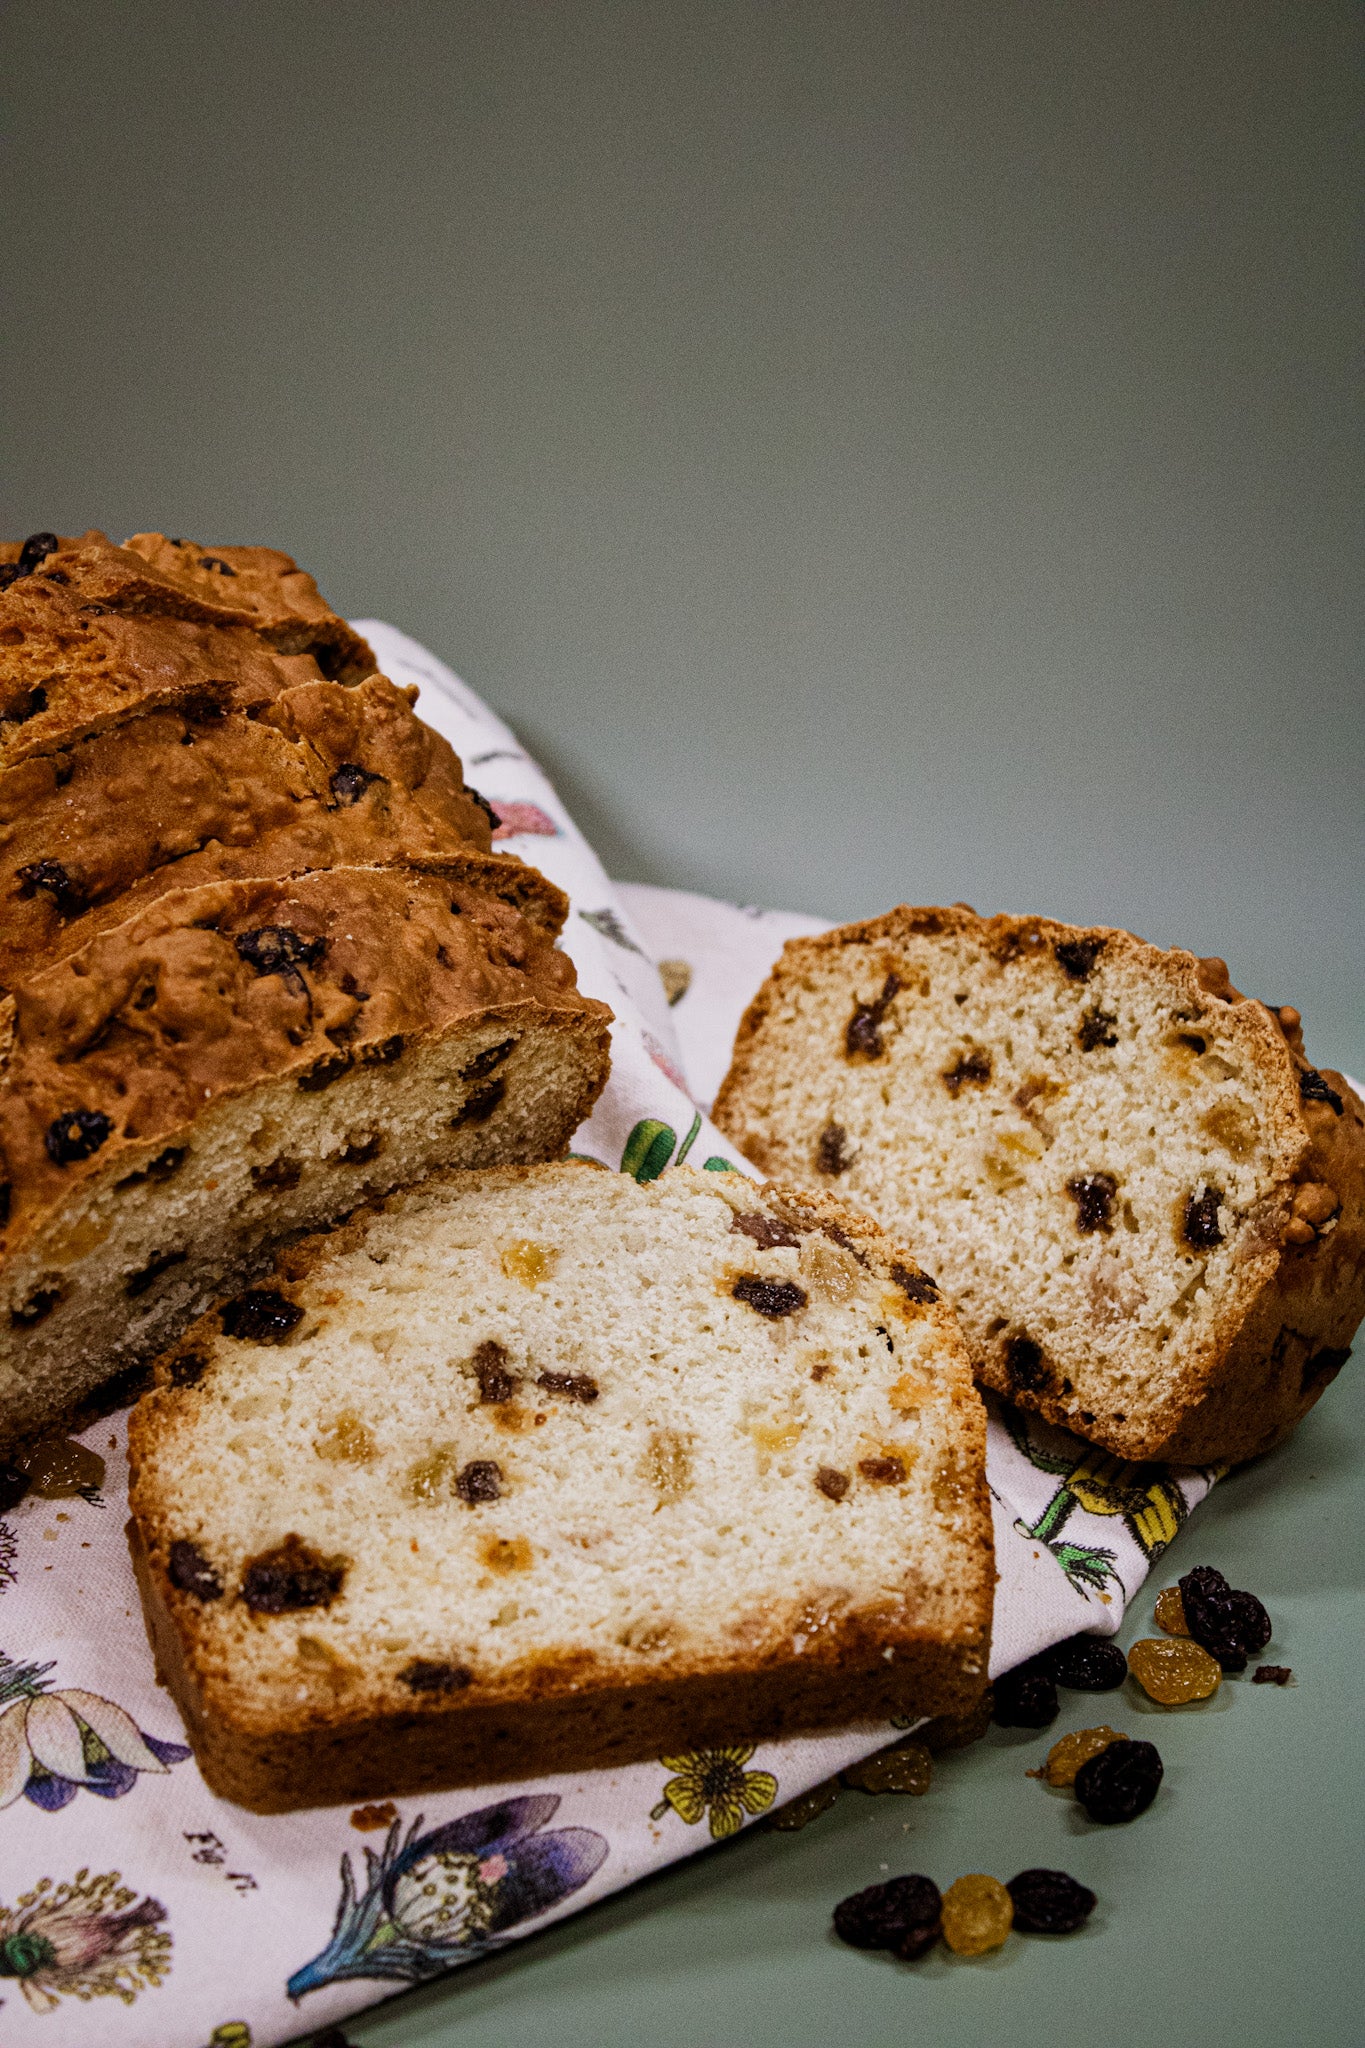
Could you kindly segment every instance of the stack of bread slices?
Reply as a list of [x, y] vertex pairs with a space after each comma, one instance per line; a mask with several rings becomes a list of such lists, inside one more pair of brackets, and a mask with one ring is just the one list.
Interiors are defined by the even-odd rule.
[[607, 1079], [609, 1011], [578, 994], [571, 962], [554, 944], [568, 907], [559, 890], [511, 856], [490, 851], [491, 813], [448, 744], [415, 716], [413, 697], [378, 674], [371, 650], [284, 553], [137, 535], [120, 547], [94, 530], [74, 539], [43, 532], [0, 550], [0, 1451], [75, 1419], [93, 1400], [118, 1394], [221, 1291], [243, 1285], [285, 1236], [332, 1222], [366, 1198], [441, 1166], [470, 1167], [554, 1158]]

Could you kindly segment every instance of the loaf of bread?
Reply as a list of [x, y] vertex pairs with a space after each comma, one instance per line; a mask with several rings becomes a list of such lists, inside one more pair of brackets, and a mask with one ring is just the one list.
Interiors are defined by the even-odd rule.
[[832, 1201], [679, 1167], [650, 1184], [569, 1161], [558, 1166], [436, 1176], [284, 1255], [272, 1277], [201, 1319], [163, 1360], [129, 1427], [134, 1551], [160, 1672], [181, 1706], [203, 1775], [213, 1790], [262, 1812], [596, 1766], [874, 1715], [965, 1711], [985, 1686], [993, 1575], [983, 1413], [959, 1334], [931, 1284], [881, 1232]]
[[22, 984], [0, 1007], [0, 1442], [13, 1442], [68, 1418], [113, 1376], [134, 1371], [219, 1292], [246, 1280], [282, 1236], [344, 1215], [369, 1191], [411, 1181], [438, 1164], [469, 1166], [555, 1157], [594, 1102], [608, 1074], [608, 1010], [577, 994], [572, 966], [544, 929], [489, 887], [506, 872], [500, 860], [473, 853], [420, 869], [349, 866], [283, 879], [218, 883], [168, 894]]
[[1295, 1425], [1342, 1365], [1365, 1306], [1365, 1116], [1343, 1078], [1307, 1065], [1297, 1013], [1242, 998], [1221, 963], [1152, 947], [1123, 932], [953, 910], [908, 908], [791, 944], [743, 1019], [713, 1118], [762, 1170], [806, 1187], [836, 1190], [914, 1248], [955, 1304], [980, 1382], [1125, 1458], [1221, 1463], [1265, 1451]]

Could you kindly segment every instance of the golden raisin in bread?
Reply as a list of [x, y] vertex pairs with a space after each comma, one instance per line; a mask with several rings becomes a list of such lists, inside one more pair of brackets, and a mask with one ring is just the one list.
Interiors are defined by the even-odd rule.
[[[0, 765], [95, 731], [131, 711], [202, 700], [227, 709], [259, 712], [291, 684], [326, 679], [352, 686], [378, 667], [366, 642], [321, 599], [312, 580], [274, 550], [179, 550], [194, 557], [175, 572], [93, 531], [74, 540], [46, 534], [0, 547]], [[222, 571], [198, 567], [204, 560], [224, 563]], [[139, 536], [139, 545], [156, 543], [160, 536]]]
[[741, 1023], [731, 1068], [712, 1112], [721, 1129], [762, 1169], [808, 1187], [834, 1189], [913, 1245], [954, 1302], [981, 1382], [1126, 1458], [1218, 1462], [1255, 1456], [1290, 1431], [1341, 1366], [1365, 1306], [1365, 1119], [1346, 1083], [1307, 1066], [1295, 1011], [1272, 1012], [1231, 988], [1224, 965], [1154, 948], [1123, 932], [953, 910], [901, 908], [879, 919], [791, 943]]
[[263, 1812], [595, 1766], [876, 1715], [968, 1711], [985, 1684], [993, 1574], [983, 1412], [955, 1324], [906, 1253], [836, 1202], [677, 1168], [650, 1184], [569, 1161], [557, 1166], [435, 1176], [285, 1255], [271, 1276], [198, 1321], [164, 1360], [129, 1429], [134, 1547], [157, 1656], [212, 1790]]
[[[481, 804], [465, 790], [459, 760], [447, 742], [418, 719], [406, 694], [377, 674], [354, 688], [321, 682], [288, 689], [257, 719], [203, 705], [147, 712], [0, 770], [0, 988], [83, 944], [94, 930], [125, 919], [161, 894], [215, 880], [264, 878], [333, 865], [376, 865], [470, 848], [488, 854], [491, 830]], [[545, 883], [543, 921], [556, 930], [562, 922], [562, 898]]]
[[37, 1433], [162, 1347], [222, 1288], [244, 1280], [282, 1236], [346, 1214], [368, 1192], [411, 1180], [438, 1164], [474, 1166], [558, 1155], [606, 1082], [610, 1012], [577, 994], [571, 962], [513, 906], [471, 883], [466, 861], [456, 857], [448, 872], [348, 867], [282, 880], [224, 883], [171, 894], [21, 986], [0, 1008], [0, 1440]]

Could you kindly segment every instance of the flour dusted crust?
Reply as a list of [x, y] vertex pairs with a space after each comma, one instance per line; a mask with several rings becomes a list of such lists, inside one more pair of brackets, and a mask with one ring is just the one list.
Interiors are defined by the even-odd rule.
[[553, 1157], [591, 1107], [607, 1077], [609, 1011], [577, 994], [572, 966], [544, 930], [482, 885], [490, 856], [458, 856], [429, 870], [351, 867], [275, 880], [228, 882], [172, 893], [27, 982], [0, 1006], [0, 1208], [0, 1433], [10, 1442], [67, 1416], [98, 1384], [158, 1350], [217, 1289], [257, 1266], [280, 1236], [345, 1214], [365, 1195], [444, 1165]]
[[1309, 1068], [1295, 1011], [1273, 1012], [1233, 990], [1223, 964], [1156, 949], [1121, 931], [905, 906], [879, 919], [790, 943], [740, 1025], [731, 1068], [713, 1110], [718, 1126], [763, 1169], [806, 1186], [833, 1187], [914, 1245], [956, 1305], [980, 1382], [1126, 1458], [1221, 1462], [1253, 1457], [1287, 1435], [1341, 1366], [1365, 1306], [1365, 1111], [1341, 1077]]
[[985, 1686], [993, 1575], [983, 1413], [957, 1327], [907, 1253], [836, 1201], [681, 1168], [650, 1184], [572, 1164], [433, 1176], [285, 1253], [267, 1282], [274, 1322], [229, 1301], [193, 1325], [165, 1359], [130, 1425], [130, 1530], [150, 1631], [210, 1788], [263, 1812], [595, 1766], [876, 1715], [967, 1711]]

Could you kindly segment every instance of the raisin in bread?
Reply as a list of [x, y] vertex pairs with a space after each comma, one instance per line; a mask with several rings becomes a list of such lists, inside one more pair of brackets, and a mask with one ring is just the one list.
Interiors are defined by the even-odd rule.
[[263, 1811], [595, 1766], [872, 1715], [965, 1711], [984, 1688], [993, 1579], [983, 1413], [956, 1325], [906, 1253], [835, 1202], [680, 1167], [650, 1184], [570, 1161], [557, 1166], [437, 1176], [284, 1255], [272, 1278], [208, 1314], [163, 1361], [129, 1428], [134, 1545], [153, 1643], [211, 1789]]
[[1124, 1457], [1211, 1462], [1249, 1458], [1287, 1434], [1341, 1365], [1365, 1306], [1365, 1121], [1346, 1083], [1307, 1066], [1295, 1011], [1274, 1012], [1232, 990], [1223, 964], [1156, 949], [1125, 933], [1002, 916], [984, 919], [962, 909], [909, 909], [791, 944], [745, 1016], [713, 1117], [761, 1169], [808, 1187], [836, 1189], [912, 1245], [953, 1299], [981, 1382]]
[[459, 858], [445, 872], [351, 867], [280, 880], [215, 884], [169, 895], [30, 980], [0, 1006], [0, 1442], [35, 1433], [70, 1415], [98, 1387], [156, 1352], [223, 1287], [238, 1285], [281, 1237], [349, 1212], [366, 1193], [414, 1179], [435, 1165], [473, 1166], [556, 1156], [595, 1100], [607, 1076], [609, 1010], [577, 994], [572, 965], [541, 928], [474, 882]]
[[[71, 951], [110, 922], [121, 922], [163, 893], [220, 879], [260, 879], [334, 865], [376, 865], [469, 847], [489, 853], [491, 827], [481, 801], [466, 791], [458, 758], [448, 743], [417, 718], [407, 695], [378, 674], [353, 687], [321, 682], [288, 688], [256, 719], [203, 704], [143, 713], [0, 770], [0, 989]], [[564, 915], [560, 892], [540, 886], [540, 920], [557, 931]], [[538, 904], [532, 870], [521, 868], [528, 915]]]

